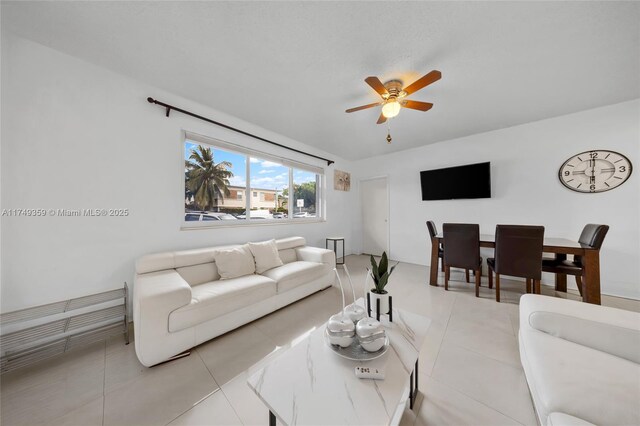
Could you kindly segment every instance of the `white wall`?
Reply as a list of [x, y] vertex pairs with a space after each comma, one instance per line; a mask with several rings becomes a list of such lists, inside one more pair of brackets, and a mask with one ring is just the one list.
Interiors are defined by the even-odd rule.
[[[1, 312], [8, 311], [111, 289], [132, 281], [135, 259], [146, 253], [299, 235], [306, 237], [310, 245], [323, 246], [325, 236], [350, 233], [350, 193], [333, 191], [333, 169], [351, 170], [350, 163], [245, 122], [18, 37], [2, 34], [2, 155], [1, 160], [2, 208], [129, 208], [130, 217], [105, 218], [77, 217], [2, 217], [2, 291]], [[181, 130], [185, 129], [308, 163], [322, 165], [319, 161], [283, 150], [174, 112], [168, 119], [161, 108], [146, 102], [148, 96], [190, 109], [228, 124], [290, 146], [334, 159], [337, 164], [326, 168], [327, 198], [327, 222], [312, 224], [260, 226], [184, 231], [180, 230], [183, 207]], [[347, 252], [352, 242], [347, 238]]]
[[[546, 235], [577, 239], [585, 223], [603, 223], [611, 226], [601, 253], [602, 293], [640, 299], [640, 100], [627, 102], [518, 126], [443, 142], [393, 154], [362, 160], [355, 163], [354, 189], [358, 191], [357, 180], [373, 176], [388, 175], [391, 195], [390, 220], [390, 250], [392, 258], [407, 262], [429, 265], [430, 246], [425, 220], [434, 220], [441, 231], [442, 222], [461, 222], [480, 223], [481, 233], [493, 233], [496, 224], [539, 224], [545, 226]], [[636, 168], [627, 182], [614, 190], [598, 194], [580, 194], [566, 189], [559, 181], [557, 175], [559, 166], [572, 155], [592, 149], [606, 149], [620, 152], [627, 156]], [[492, 199], [477, 200], [421, 201], [419, 171], [424, 170], [480, 162], [491, 161]], [[361, 232], [356, 219], [352, 237], [357, 253]], [[553, 283], [552, 276], [544, 276], [547, 283]], [[403, 144], [402, 139], [392, 143]]]

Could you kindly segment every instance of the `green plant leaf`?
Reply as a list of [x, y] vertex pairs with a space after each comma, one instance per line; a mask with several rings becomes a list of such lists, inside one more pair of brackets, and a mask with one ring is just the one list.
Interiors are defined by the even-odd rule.
[[386, 252], [383, 252], [379, 265], [379, 269], [378, 272], [380, 276], [384, 275], [387, 271], [388, 267], [388, 258]]
[[390, 276], [394, 270], [398, 265], [398, 262], [397, 264], [391, 267], [389, 271], [389, 274], [388, 275]]
[[377, 289], [382, 292], [387, 284], [389, 276], [388, 273], [386, 273], [381, 276], [378, 284], [378, 288]]
[[371, 269], [374, 280], [375, 284], [376, 282], [376, 285], [380, 278], [378, 268], [378, 266], [372, 254], [370, 257], [370, 261], [372, 268], [373, 269]]

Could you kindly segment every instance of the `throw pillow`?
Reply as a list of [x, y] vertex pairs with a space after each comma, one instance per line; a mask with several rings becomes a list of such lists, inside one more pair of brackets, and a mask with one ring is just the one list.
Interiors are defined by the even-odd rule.
[[222, 280], [235, 278], [256, 273], [255, 272], [255, 265], [253, 257], [248, 245], [244, 245], [236, 248], [219, 250], [214, 252], [214, 258], [219, 273]]
[[257, 243], [249, 243], [249, 247], [255, 260], [256, 273], [260, 274], [270, 269], [283, 265], [282, 259], [280, 259], [275, 239], [271, 239], [273, 240]]

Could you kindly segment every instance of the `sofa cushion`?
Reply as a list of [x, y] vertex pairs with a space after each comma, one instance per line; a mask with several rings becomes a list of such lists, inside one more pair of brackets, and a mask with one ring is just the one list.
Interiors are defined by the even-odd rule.
[[305, 246], [306, 242], [305, 238], [301, 237], [289, 237], [285, 238], [276, 240], [278, 250], [282, 250], [300, 247]]
[[277, 292], [280, 293], [287, 291], [307, 283], [320, 277], [328, 272], [326, 266], [320, 263], [301, 261], [295, 261], [267, 271], [261, 274], [277, 282]]
[[298, 260], [297, 257], [296, 250], [294, 249], [285, 249], [283, 250], [279, 250], [279, 254], [280, 258], [284, 265], [285, 264], [290, 263]]
[[621, 326], [577, 317], [556, 312], [536, 311], [529, 314], [529, 323], [531, 327], [559, 338], [566, 340], [623, 358], [636, 363], [640, 363], [640, 329]]
[[204, 264], [181, 267], [176, 269], [180, 276], [192, 286], [200, 285], [201, 284], [212, 281], [219, 280], [220, 278], [215, 262], [202, 263]]
[[238, 245], [234, 245], [232, 246], [209, 247], [205, 248], [193, 249], [177, 251], [173, 252], [174, 262], [174, 267], [177, 268], [213, 262], [214, 260], [214, 255], [216, 250], [238, 247]]
[[520, 328], [520, 345], [521, 359], [540, 419], [543, 424], [548, 423], [550, 413], [559, 412], [574, 416], [594, 424], [612, 424], [621, 425], [640, 424], [640, 386], [640, 365], [619, 357], [544, 333], [538, 330]]
[[276, 295], [276, 282], [269, 278], [259, 275], [249, 275], [241, 277], [202, 284], [192, 288], [192, 299], [190, 304], [177, 309], [169, 315], [169, 331], [173, 332], [185, 329], [228, 313], [251, 305]]
[[232, 279], [255, 273], [255, 266], [253, 257], [247, 244], [239, 247], [222, 250], [217, 250], [213, 253], [218, 270], [218, 272], [222, 280]]
[[279, 266], [283, 265], [283, 263], [279, 256], [277, 245], [275, 239], [273, 239], [268, 241], [256, 243], [249, 242], [248, 246], [255, 260], [255, 265], [256, 273], [261, 274], [266, 271]]
[[[203, 248], [151, 254], [143, 256], [136, 261], [135, 269], [137, 274], [141, 274], [190, 266], [214, 262], [214, 251], [239, 247], [239, 244]], [[276, 240], [278, 251], [298, 248], [306, 245], [306, 240], [302, 237], [291, 237]]]

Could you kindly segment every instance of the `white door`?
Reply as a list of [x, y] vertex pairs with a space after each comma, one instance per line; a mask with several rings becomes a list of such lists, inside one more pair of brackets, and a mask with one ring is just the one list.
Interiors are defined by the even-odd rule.
[[377, 255], [381, 255], [383, 251], [388, 251], [388, 216], [389, 212], [388, 183], [386, 177], [364, 180], [360, 181], [360, 192], [362, 212], [362, 224], [363, 236], [362, 249], [363, 253]]

